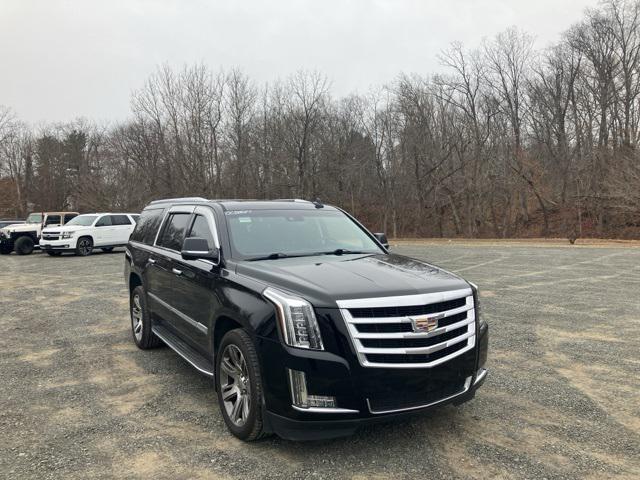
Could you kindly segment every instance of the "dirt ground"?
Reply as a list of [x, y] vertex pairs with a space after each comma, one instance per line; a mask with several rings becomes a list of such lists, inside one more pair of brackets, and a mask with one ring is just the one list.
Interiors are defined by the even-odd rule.
[[352, 437], [325, 442], [293, 443], [273, 437], [248, 445], [229, 436], [218, 411], [212, 385], [168, 348], [142, 352], [131, 342], [121, 251], [88, 257], [0, 256], [0, 478], [171, 478], [253, 478], [448, 479], [453, 478], [560, 479], [640, 478], [640, 247], [609, 242], [573, 246], [561, 240], [554, 242], [393, 241], [393, 251], [425, 259], [464, 276], [480, 285], [482, 313], [490, 325], [489, 378], [474, 400], [460, 407], [448, 406], [403, 422], [364, 429]]

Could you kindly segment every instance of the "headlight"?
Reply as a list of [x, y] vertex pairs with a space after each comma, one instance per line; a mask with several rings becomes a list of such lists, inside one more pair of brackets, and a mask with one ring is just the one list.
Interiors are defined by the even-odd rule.
[[481, 329], [486, 323], [481, 314], [480, 302], [479, 297], [479, 287], [475, 283], [467, 282], [471, 285], [473, 293], [475, 308], [476, 315], [478, 319], [478, 324]]
[[61, 239], [68, 239], [73, 238], [74, 234], [74, 232], [62, 232], [61, 237]]
[[273, 303], [276, 307], [277, 315], [284, 341], [288, 345], [295, 347], [302, 348], [320, 350], [324, 349], [316, 317], [312, 305], [307, 301], [302, 298], [269, 287], [264, 290], [263, 295]]

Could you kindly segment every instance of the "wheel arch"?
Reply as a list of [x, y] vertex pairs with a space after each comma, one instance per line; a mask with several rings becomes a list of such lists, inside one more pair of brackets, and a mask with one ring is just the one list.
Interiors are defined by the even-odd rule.
[[214, 356], [214, 361], [217, 354], [218, 348], [224, 335], [230, 331], [239, 328], [245, 329], [250, 333], [247, 328], [245, 323], [229, 315], [223, 314], [216, 319], [213, 329], [212, 336], [212, 349]]
[[129, 275], [128, 283], [130, 295], [137, 286], [142, 286], [142, 280], [140, 276], [136, 273], [132, 271]]
[[[95, 247], [95, 242], [93, 236], [90, 234], [83, 234], [77, 237], [76, 245], [79, 240], [83, 238], [89, 238], [92, 242], [92, 243]], [[99, 248], [101, 247], [97, 247], [95, 248]]]

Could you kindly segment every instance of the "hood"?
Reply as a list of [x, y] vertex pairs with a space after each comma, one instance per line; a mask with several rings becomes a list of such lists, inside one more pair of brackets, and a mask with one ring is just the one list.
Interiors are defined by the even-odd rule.
[[272, 286], [293, 292], [307, 299], [316, 307], [329, 307], [336, 308], [336, 300], [408, 295], [438, 292], [460, 289], [470, 287], [466, 281], [455, 275], [430, 264], [404, 256], [392, 254], [368, 255], [355, 255], [301, 257], [238, 263], [236, 273], [249, 276]]
[[31, 231], [37, 231], [40, 227], [40, 223], [22, 223], [18, 224], [14, 224], [8, 225], [4, 227], [0, 230], [8, 232]]

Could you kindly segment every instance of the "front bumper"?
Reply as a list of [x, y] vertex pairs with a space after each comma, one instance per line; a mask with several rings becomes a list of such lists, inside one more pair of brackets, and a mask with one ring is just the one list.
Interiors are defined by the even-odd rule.
[[49, 240], [41, 239], [39, 243], [41, 249], [45, 251], [63, 251], [74, 250], [76, 245], [76, 238], [69, 238], [71, 239]]
[[[484, 326], [478, 332], [476, 347], [438, 366], [424, 369], [394, 369], [362, 367], [345, 337], [337, 331], [335, 349], [338, 354], [327, 351], [312, 351], [290, 348], [272, 339], [258, 338], [258, 350], [262, 358], [265, 402], [263, 414], [266, 429], [290, 440], [316, 440], [350, 435], [361, 426], [389, 421], [423, 412], [448, 404], [461, 404], [472, 399], [476, 391], [485, 381], [488, 372], [484, 367], [488, 342], [488, 328]], [[336, 408], [315, 408], [303, 409], [292, 406], [290, 387], [286, 373], [288, 369], [305, 372], [309, 394], [333, 396], [337, 402]]]
[[289, 440], [300, 441], [320, 440], [353, 435], [361, 427], [375, 424], [391, 422], [412, 416], [449, 404], [459, 405], [473, 399], [477, 390], [485, 381], [487, 374], [487, 369], [481, 368], [475, 378], [471, 379], [469, 387], [455, 396], [445, 398], [418, 408], [380, 415], [364, 417], [350, 414], [350, 418], [327, 420], [322, 420], [323, 414], [318, 414], [315, 419], [303, 420], [295, 419], [274, 413], [265, 408], [262, 413], [267, 429], [281, 437]]

